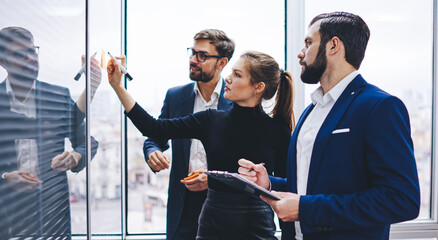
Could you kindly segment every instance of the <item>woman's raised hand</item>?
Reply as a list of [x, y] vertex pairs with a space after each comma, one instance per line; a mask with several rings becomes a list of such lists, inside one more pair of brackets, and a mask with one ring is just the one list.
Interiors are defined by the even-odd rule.
[[[108, 79], [111, 86], [113, 88], [122, 104], [127, 112], [130, 112], [134, 106], [135, 105], [135, 101], [132, 97], [126, 90], [122, 84], [121, 82], [123, 74], [118, 64], [112, 59], [110, 59], [107, 65]], [[120, 57], [116, 57], [116, 59], [119, 59], [124, 67], [126, 67], [126, 59], [125, 55]]]
[[[117, 63], [112, 59], [111, 58], [108, 62], [107, 66], [108, 78], [110, 84], [114, 89], [120, 86], [122, 86], [121, 82], [123, 74], [121, 71], [121, 70]], [[121, 60], [122, 65], [125, 67], [126, 67], [126, 57], [124, 56], [120, 56], [122, 57], [116, 57], [116, 59]]]

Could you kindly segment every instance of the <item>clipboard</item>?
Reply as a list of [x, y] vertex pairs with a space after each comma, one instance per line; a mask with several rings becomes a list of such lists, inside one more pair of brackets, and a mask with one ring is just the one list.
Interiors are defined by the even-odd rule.
[[203, 172], [210, 177], [238, 190], [239, 190], [245, 193], [258, 195], [262, 195], [270, 198], [274, 200], [280, 200], [280, 198], [272, 193], [243, 177], [237, 173], [229, 173], [226, 171], [205, 171], [207, 172]]

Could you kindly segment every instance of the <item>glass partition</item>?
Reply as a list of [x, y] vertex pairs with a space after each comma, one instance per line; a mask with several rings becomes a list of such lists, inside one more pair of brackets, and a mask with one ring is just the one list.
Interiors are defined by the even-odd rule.
[[114, 92], [108, 83], [106, 64], [109, 59], [107, 52], [119, 57], [122, 53], [121, 38], [121, 26], [122, 22], [121, 11], [121, 0], [94, 0], [89, 2], [89, 34], [90, 38], [89, 43], [90, 54], [96, 54], [97, 61], [101, 62], [102, 72], [102, 80], [100, 85], [94, 96], [90, 106], [90, 135], [99, 140], [99, 147], [96, 155], [91, 164], [91, 177], [90, 181], [91, 187], [91, 196], [92, 200], [90, 208], [91, 212], [91, 229], [93, 234], [121, 234], [122, 215], [121, 204], [122, 188], [121, 169], [121, 133], [121, 117], [120, 104]]
[[[83, 78], [75, 82], [74, 77], [82, 65], [80, 56], [84, 54], [85, 10], [85, 2], [80, 0], [72, 1], [30, 1], [19, 0], [3, 2], [0, 12], [0, 60], [1, 64], [0, 77], [1, 81], [0, 86], [0, 170], [2, 177], [0, 181], [0, 239], [16, 238], [23, 239], [71, 239], [71, 233], [85, 233], [86, 222], [77, 217], [86, 215], [85, 208], [77, 206], [85, 196], [85, 183], [80, 177], [86, 165], [85, 97], [84, 92], [85, 86]], [[92, 157], [96, 154], [98, 144], [96, 138], [91, 138]], [[99, 80], [100, 76], [96, 75], [94, 79]]]
[[93, 56], [91, 63], [90, 80], [91, 103], [90, 114], [92, 172], [90, 181], [92, 232], [99, 234], [121, 234], [121, 155], [120, 106], [108, 84], [105, 66], [108, 59], [107, 51], [111, 51], [114, 55], [121, 55], [121, 4], [119, 0], [103, 1], [93, 1], [89, 5], [89, 21], [87, 30], [85, 20], [86, 0], [64, 1], [57, 0], [40, 2], [19, 0], [5, 3], [0, 10], [1, 21], [0, 54], [1, 61], [0, 108], [1, 129], [0, 140], [0, 170], [2, 177], [0, 182], [1, 222], [0, 239], [33, 237], [69, 239], [72, 235], [83, 235], [87, 233], [86, 182], [86, 145], [85, 110], [86, 106], [84, 58], [86, 46], [85, 35], [88, 29], [89, 39], [89, 55]]

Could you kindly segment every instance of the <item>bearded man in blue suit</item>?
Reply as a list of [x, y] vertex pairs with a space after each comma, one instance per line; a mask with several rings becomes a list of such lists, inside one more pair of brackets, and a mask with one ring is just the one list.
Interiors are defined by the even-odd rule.
[[[311, 94], [312, 104], [306, 108], [300, 118], [291, 138], [288, 156], [288, 174], [286, 179], [268, 177], [264, 167], [243, 159], [238, 162], [241, 166], [239, 172], [267, 189], [272, 188], [281, 199], [277, 201], [261, 197], [269, 204], [283, 221], [294, 222], [294, 228], [289, 231], [283, 231], [282, 239], [356, 239], [389, 239], [390, 225], [415, 218], [419, 215], [420, 197], [417, 170], [413, 150], [408, 112], [401, 100], [366, 82], [357, 71], [364, 57], [370, 34], [367, 24], [358, 16], [344, 11], [317, 15], [310, 23], [304, 47], [298, 56], [302, 69], [301, 78], [304, 83], [315, 84], [319, 82], [321, 86]], [[248, 172], [251, 167], [256, 171]]]

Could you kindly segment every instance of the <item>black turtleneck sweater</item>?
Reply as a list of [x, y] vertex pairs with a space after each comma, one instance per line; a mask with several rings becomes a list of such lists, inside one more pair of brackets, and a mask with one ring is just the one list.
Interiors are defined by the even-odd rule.
[[[232, 172], [237, 172], [239, 167], [238, 160], [244, 158], [256, 163], [264, 162], [268, 173], [274, 176], [282, 177], [286, 177], [286, 161], [291, 132], [287, 125], [270, 117], [265, 113], [260, 105], [253, 107], [241, 107], [235, 103], [230, 111], [210, 110], [196, 113], [185, 117], [172, 119], [155, 119], [136, 103], [132, 110], [127, 115], [144, 136], [169, 139], [184, 138], [195, 138], [201, 141], [206, 151], [208, 170], [216, 170]], [[237, 191], [211, 178], [209, 180], [209, 188], [217, 191], [228, 192], [235, 192]]]

